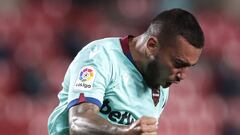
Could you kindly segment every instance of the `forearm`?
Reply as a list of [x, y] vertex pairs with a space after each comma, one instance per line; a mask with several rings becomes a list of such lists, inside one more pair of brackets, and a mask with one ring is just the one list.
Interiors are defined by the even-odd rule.
[[[93, 111], [92, 113], [91, 110], [87, 112], [80, 112], [76, 109], [78, 108], [73, 108], [69, 115], [70, 115], [74, 116], [69, 118], [71, 118], [69, 121], [70, 131], [70, 135], [110, 135], [121, 135], [128, 130], [128, 126], [120, 126], [112, 124], [106, 120], [101, 117]], [[78, 113], [81, 115], [72, 114], [74, 113]]]
[[156, 135], [157, 133], [156, 119], [155, 118], [147, 117], [143, 116], [138, 120], [133, 123], [129, 126], [120, 126], [112, 124], [98, 115], [99, 109], [96, 105], [89, 103], [83, 103], [83, 104], [72, 107], [69, 111], [69, 121], [70, 135], [134, 135], [147, 134]]
[[120, 135], [124, 133], [127, 129], [127, 127], [125, 126], [120, 126], [114, 125], [105, 120], [99, 116], [96, 115], [96, 114], [92, 114], [96, 116], [88, 116], [84, 118], [82, 117], [74, 117], [71, 123], [70, 128], [70, 135], [106, 135]]

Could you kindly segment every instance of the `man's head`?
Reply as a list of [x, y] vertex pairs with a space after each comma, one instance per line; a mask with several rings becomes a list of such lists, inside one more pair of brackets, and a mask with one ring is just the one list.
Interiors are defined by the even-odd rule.
[[186, 11], [179, 9], [172, 9], [161, 13], [155, 18], [152, 21], [149, 27], [145, 33], [145, 43], [146, 48], [145, 52], [148, 58], [148, 61], [144, 68], [143, 75], [146, 82], [150, 87], [155, 88], [159, 87], [160, 84], [163, 87], [169, 87], [172, 83], [176, 83], [182, 80], [186, 77], [186, 69], [196, 64], [201, 54], [202, 49], [204, 45], [204, 36], [200, 26], [194, 16], [190, 13]]

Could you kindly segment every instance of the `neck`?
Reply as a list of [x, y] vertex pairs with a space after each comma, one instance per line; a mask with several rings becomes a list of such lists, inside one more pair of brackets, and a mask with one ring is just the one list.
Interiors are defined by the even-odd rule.
[[143, 35], [140, 35], [136, 37], [130, 38], [129, 41], [129, 48], [133, 59], [137, 67], [137, 68], [140, 72], [144, 72], [145, 66], [148, 61], [148, 59], [146, 55], [146, 43], [145, 45], [146, 39], [146, 35], [142, 34]]

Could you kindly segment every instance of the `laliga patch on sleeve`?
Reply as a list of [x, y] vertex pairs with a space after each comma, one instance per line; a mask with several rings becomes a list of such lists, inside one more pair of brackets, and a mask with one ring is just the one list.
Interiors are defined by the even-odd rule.
[[91, 90], [93, 86], [93, 84], [95, 77], [95, 69], [91, 66], [85, 66], [81, 68], [80, 72], [76, 81], [74, 85], [74, 89], [87, 90]]

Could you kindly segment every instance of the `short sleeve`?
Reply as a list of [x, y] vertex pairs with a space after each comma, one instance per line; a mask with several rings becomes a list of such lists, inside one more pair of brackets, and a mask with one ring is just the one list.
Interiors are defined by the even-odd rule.
[[69, 68], [69, 73], [70, 79], [68, 95], [68, 109], [75, 105], [79, 104], [83, 102], [89, 102], [95, 104], [100, 107], [101, 107], [102, 104], [105, 91], [110, 81], [110, 73], [111, 75], [110, 67], [109, 58], [106, 51], [105, 51], [103, 47], [96, 45], [92, 45], [89, 47], [87, 47], [80, 51], [79, 53], [71, 64]]

